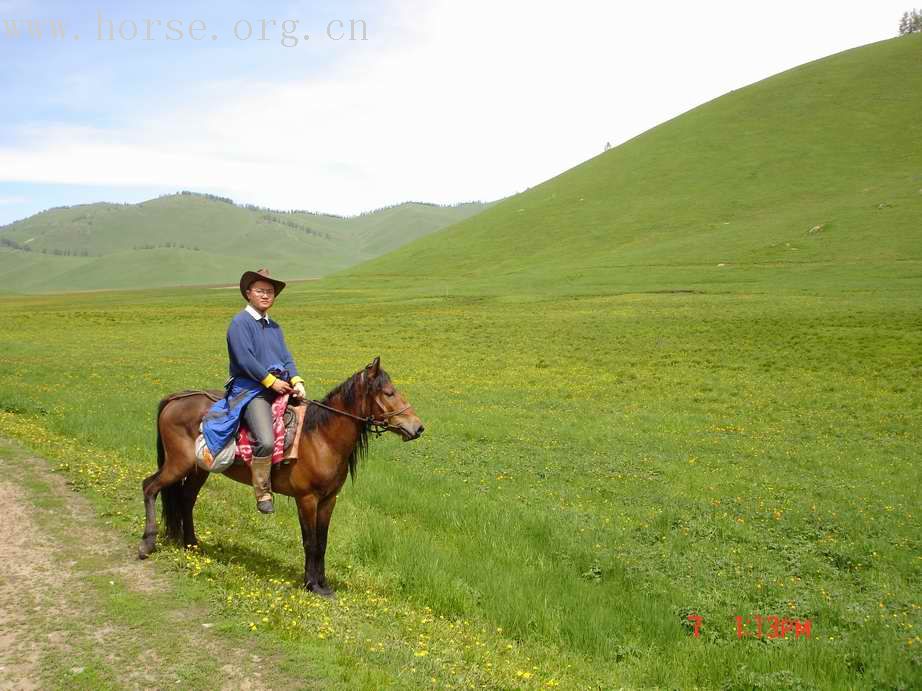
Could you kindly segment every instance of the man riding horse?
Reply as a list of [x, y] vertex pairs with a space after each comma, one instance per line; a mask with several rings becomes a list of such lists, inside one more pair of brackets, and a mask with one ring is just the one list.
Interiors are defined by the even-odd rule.
[[268, 317], [268, 311], [286, 284], [270, 277], [266, 269], [245, 272], [240, 279], [240, 290], [247, 304], [232, 320], [227, 332], [230, 378], [226, 385], [227, 395], [215, 404], [205, 417], [203, 433], [210, 452], [216, 456], [227, 443], [233, 443], [241, 420], [248, 426], [253, 450], [251, 468], [253, 485], [258, 511], [271, 514], [274, 510], [271, 486], [272, 455], [275, 442], [271, 404], [278, 395], [289, 394], [302, 400], [306, 397], [303, 380], [299, 375], [292, 356], [286, 345], [281, 327]]
[[241, 417], [251, 428], [256, 448], [252, 470], [241, 464], [232, 464], [220, 474], [234, 481], [254, 486], [260, 510], [271, 510], [271, 490], [295, 498], [305, 558], [304, 588], [323, 597], [333, 597], [333, 590], [326, 580], [325, 559], [330, 521], [340, 490], [367, 451], [369, 433], [391, 432], [407, 442], [419, 438], [425, 429], [412, 406], [397, 389], [378, 357], [330, 390], [322, 400], [309, 401], [289, 463], [271, 467], [272, 437], [268, 402], [279, 394], [291, 392], [304, 399], [304, 387], [278, 325], [265, 316], [285, 284], [270, 278], [267, 271], [245, 272], [240, 281], [240, 291], [249, 304], [232, 321], [227, 336], [231, 379], [222, 399], [219, 391], [187, 390], [166, 395], [158, 405], [156, 419], [157, 470], [141, 482], [146, 522], [137, 557], [144, 560], [155, 551], [158, 531], [155, 509], [156, 497], [161, 496], [167, 538], [184, 546], [198, 545], [192, 513], [200, 490], [212, 473], [196, 464], [196, 440], [200, 424], [210, 450], [215, 454], [234, 442]]

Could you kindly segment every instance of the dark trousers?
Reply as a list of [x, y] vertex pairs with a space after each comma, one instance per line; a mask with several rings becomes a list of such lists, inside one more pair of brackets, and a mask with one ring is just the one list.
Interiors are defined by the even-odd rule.
[[243, 412], [242, 418], [250, 431], [250, 437], [254, 457], [265, 457], [272, 456], [274, 445], [273, 421], [271, 407], [272, 402], [275, 398], [275, 393], [270, 391], [261, 393], [252, 399]]

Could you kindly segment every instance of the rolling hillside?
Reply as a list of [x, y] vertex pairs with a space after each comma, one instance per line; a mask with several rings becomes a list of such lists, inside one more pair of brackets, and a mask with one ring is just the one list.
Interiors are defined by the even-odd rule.
[[560, 288], [582, 292], [616, 289], [683, 289], [696, 285], [772, 281], [788, 286], [812, 286], [820, 277], [854, 285], [918, 274], [922, 253], [922, 83], [922, 36], [913, 35], [853, 49], [779, 74], [698, 107], [515, 197], [510, 197], [481, 214], [343, 273], [335, 280], [391, 281], [396, 274], [424, 289], [432, 282], [473, 291]]
[[16, 289], [29, 292], [184, 285], [234, 282], [243, 267], [254, 263], [269, 265], [276, 274], [290, 279], [318, 277], [375, 256], [480, 211], [486, 205], [474, 203], [446, 207], [410, 202], [349, 218], [302, 212], [286, 213], [239, 206], [219, 198], [187, 193], [158, 198], [138, 204], [101, 203], [49, 210], [0, 229], [0, 274], [15, 281]]

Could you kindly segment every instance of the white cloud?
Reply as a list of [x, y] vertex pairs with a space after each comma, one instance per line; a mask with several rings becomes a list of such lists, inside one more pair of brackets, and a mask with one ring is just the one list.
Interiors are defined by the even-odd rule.
[[845, 48], [892, 35], [902, 10], [856, 3], [782, 3], [769, 6], [734, 3], [637, 5], [576, 0], [562, 6], [480, 0], [446, 1], [396, 6], [387, 19], [399, 32], [378, 31], [372, 22], [367, 43], [328, 44], [340, 57], [337, 68], [323, 77], [282, 84], [226, 81], [201, 86], [193, 102], [150, 113], [114, 131], [67, 125], [20, 130], [17, 146], [0, 150], [0, 179], [110, 185], [160, 185], [223, 192], [238, 200], [283, 208], [311, 208], [347, 214], [408, 199], [442, 202], [498, 198], [534, 185], [602, 151], [605, 142], [618, 143], [697, 104], [778, 71]]
[[8, 15], [15, 11], [20, 11], [31, 8], [34, 3], [30, 0], [0, 0], [0, 13]]
[[0, 197], [0, 205], [15, 205], [28, 203], [31, 201], [29, 198], [18, 196], [14, 197]]

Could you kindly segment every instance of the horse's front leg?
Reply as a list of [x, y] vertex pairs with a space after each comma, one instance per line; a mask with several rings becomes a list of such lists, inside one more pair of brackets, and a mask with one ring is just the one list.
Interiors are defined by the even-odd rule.
[[305, 557], [304, 588], [324, 597], [332, 596], [332, 591], [321, 584], [318, 574], [318, 538], [317, 533], [318, 501], [316, 496], [312, 494], [301, 495], [297, 500], [302, 539]]
[[325, 575], [325, 555], [327, 544], [328, 531], [332, 513], [335, 507], [337, 495], [334, 494], [319, 504], [317, 515], [317, 560], [316, 565], [317, 583], [331, 593], [334, 591], [327, 586]]

